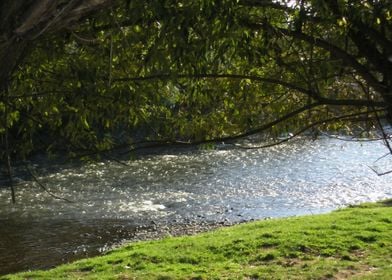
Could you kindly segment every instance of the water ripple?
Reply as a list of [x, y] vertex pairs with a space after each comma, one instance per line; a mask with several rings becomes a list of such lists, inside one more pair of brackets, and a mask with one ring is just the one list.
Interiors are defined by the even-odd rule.
[[[187, 221], [192, 220], [220, 221], [226, 219], [234, 221], [325, 212], [345, 205], [367, 201], [374, 201], [392, 196], [392, 188], [390, 182], [392, 175], [377, 176], [370, 166], [379, 172], [384, 172], [392, 169], [392, 156], [382, 157], [388, 152], [381, 143], [353, 143], [327, 139], [321, 139], [316, 141], [302, 140], [269, 149], [249, 150], [213, 150], [153, 155], [127, 162], [127, 167], [116, 162], [106, 161], [82, 166], [63, 168], [49, 174], [41, 173], [39, 180], [51, 191], [75, 202], [68, 203], [54, 199], [32, 182], [26, 182], [17, 186], [17, 205], [10, 205], [9, 189], [0, 188], [0, 219], [6, 221], [10, 220], [19, 221], [20, 239], [26, 240], [25, 233], [31, 230], [27, 227], [33, 222], [37, 224], [62, 220], [93, 221], [105, 219], [132, 221], [136, 223], [149, 223], [153, 221]], [[67, 236], [67, 227], [61, 226], [58, 235]], [[34, 172], [40, 175], [40, 170], [36, 165]], [[30, 232], [29, 240], [34, 240], [34, 233]], [[41, 238], [42, 232], [38, 230], [36, 238]], [[83, 251], [83, 247], [70, 250]], [[56, 233], [56, 227], [51, 232]]]

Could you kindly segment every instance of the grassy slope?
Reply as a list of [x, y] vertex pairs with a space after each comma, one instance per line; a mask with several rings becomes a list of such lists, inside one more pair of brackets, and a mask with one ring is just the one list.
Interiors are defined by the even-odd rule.
[[48, 271], [37, 271], [0, 277], [0, 279], [347, 279], [392, 279], [392, 200], [373, 204], [366, 204], [337, 211], [329, 214], [270, 220], [240, 225], [190, 237], [168, 238], [159, 241], [141, 242], [130, 244], [101, 257], [83, 260]]

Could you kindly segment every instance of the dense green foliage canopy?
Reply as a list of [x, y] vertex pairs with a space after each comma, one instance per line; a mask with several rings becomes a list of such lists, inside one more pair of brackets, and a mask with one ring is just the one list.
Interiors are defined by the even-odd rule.
[[4, 66], [0, 72], [0, 155], [3, 163], [12, 157], [25, 157], [35, 152], [99, 153], [117, 148], [134, 147], [137, 143], [164, 144], [185, 144], [235, 140], [240, 137], [262, 132], [269, 137], [291, 131], [294, 135], [313, 129], [350, 130], [360, 133], [373, 127], [383, 118], [389, 120], [392, 110], [392, 1], [310, 0], [284, 1], [249, 0], [132, 1], [42, 1], [4, 1], [0, 6], [0, 63]]

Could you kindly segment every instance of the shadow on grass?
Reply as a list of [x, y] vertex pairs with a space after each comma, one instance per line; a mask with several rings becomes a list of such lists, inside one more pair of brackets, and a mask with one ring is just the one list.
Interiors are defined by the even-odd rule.
[[[369, 208], [386, 207], [392, 207], [392, 198], [390, 199], [388, 199], [380, 201], [375, 203], [369, 202], [359, 204], [349, 205], [348, 204], [347, 208]], [[342, 208], [343, 210], [346, 208]]]
[[388, 200], [381, 201], [380, 204], [381, 204], [386, 207], [392, 207], [392, 199], [386, 199]]

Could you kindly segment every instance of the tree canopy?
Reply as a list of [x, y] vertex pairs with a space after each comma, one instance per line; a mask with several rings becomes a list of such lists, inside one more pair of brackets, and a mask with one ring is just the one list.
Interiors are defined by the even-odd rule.
[[142, 143], [183, 145], [219, 141], [229, 141], [262, 132], [269, 136], [291, 131], [295, 135], [312, 129], [349, 130], [361, 133], [379, 125], [383, 119], [392, 122], [392, 1], [310, 0], [286, 1], [252, 0], [130, 1], [86, 0], [53, 1], [43, 0], [37, 1], [7, 0], [0, 3], [0, 137], [0, 156], [3, 162], [27, 156], [35, 152], [66, 152], [74, 154], [98, 153], [118, 148], [135, 148]]

